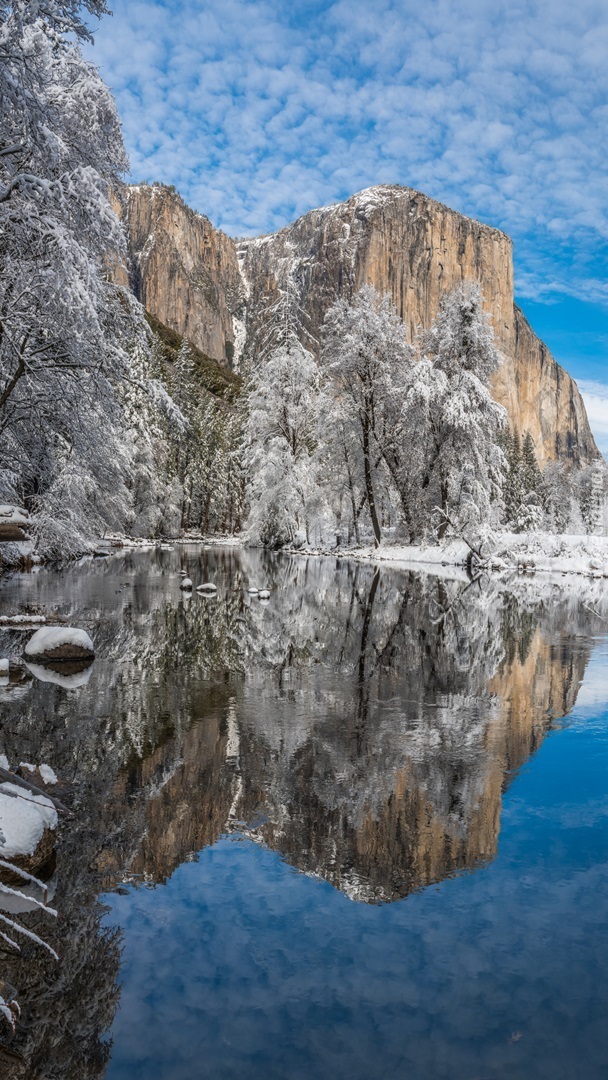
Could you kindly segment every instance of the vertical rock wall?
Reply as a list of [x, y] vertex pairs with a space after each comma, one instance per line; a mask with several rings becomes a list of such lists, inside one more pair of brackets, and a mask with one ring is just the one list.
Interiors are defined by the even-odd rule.
[[411, 339], [435, 317], [442, 295], [464, 280], [479, 280], [504, 362], [494, 380], [493, 395], [506, 407], [512, 426], [533, 436], [540, 465], [559, 457], [583, 466], [599, 456], [577, 387], [536, 336], [513, 300], [512, 242], [503, 232], [475, 222], [408, 188], [386, 186], [368, 189], [340, 204], [312, 211], [276, 234], [236, 243], [214, 228], [208, 219], [188, 209], [177, 193], [168, 188], [140, 186], [129, 188], [124, 211], [131, 254], [131, 280], [133, 289], [148, 310], [215, 359], [231, 364], [244, 348], [254, 351], [268, 306], [276, 299], [277, 289], [292, 284], [302, 309], [302, 337], [307, 345], [318, 351], [324, 315], [338, 295], [352, 296], [366, 281], [390, 295]]

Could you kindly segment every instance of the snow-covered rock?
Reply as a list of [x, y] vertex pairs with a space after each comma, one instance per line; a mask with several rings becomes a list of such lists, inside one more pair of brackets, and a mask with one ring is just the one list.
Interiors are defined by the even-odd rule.
[[263, 590], [265, 589], [259, 591], [258, 595], [260, 600], [269, 600], [270, 598], [270, 591], [268, 590]]
[[0, 786], [0, 857], [12, 859], [20, 855], [33, 856], [40, 844], [45, 830], [54, 830], [57, 825], [57, 812], [51, 801], [42, 795], [35, 795], [21, 787], [9, 782], [2, 782]]
[[27, 539], [27, 527], [29, 523], [29, 516], [28, 511], [23, 508], [11, 505], [3, 504], [0, 507], [0, 540], [5, 541], [18, 541]]
[[217, 586], [211, 582], [207, 582], [197, 586], [197, 592], [201, 593], [214, 594], [217, 592]]
[[252, 587], [248, 589], [248, 593], [251, 595], [258, 595], [259, 590], [254, 587]]
[[88, 634], [82, 629], [67, 627], [45, 627], [36, 631], [25, 647], [25, 653], [26, 657], [43, 661], [79, 659], [94, 659], [94, 645]]
[[8, 674], [9, 670], [9, 660], [6, 658], [2, 658], [0, 661], [0, 675], [4, 676]]
[[192, 580], [188, 577], [186, 577], [181, 581], [180, 588], [185, 591], [192, 591], [193, 585]]

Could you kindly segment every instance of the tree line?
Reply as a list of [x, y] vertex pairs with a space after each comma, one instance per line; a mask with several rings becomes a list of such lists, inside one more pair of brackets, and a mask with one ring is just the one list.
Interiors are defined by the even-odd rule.
[[[243, 459], [246, 478], [247, 532], [252, 541], [270, 545], [381, 542], [385, 536], [413, 544], [441, 540], [449, 534], [464, 535], [477, 546], [487, 544], [493, 529], [565, 531], [569, 527], [591, 532], [602, 532], [606, 505], [606, 467], [601, 461], [580, 472], [560, 462], [549, 463], [541, 476], [531, 435], [521, 436], [508, 428], [506, 411], [492, 398], [489, 381], [501, 362], [478, 283], [465, 282], [444, 297], [433, 325], [409, 345], [403, 323], [387, 298], [365, 284], [352, 300], [338, 299], [325, 317], [319, 364], [300, 340], [300, 312], [280, 313], [281, 335], [267, 334], [272, 346], [253, 359], [249, 376]], [[290, 290], [284, 289], [284, 305], [289, 306]]]

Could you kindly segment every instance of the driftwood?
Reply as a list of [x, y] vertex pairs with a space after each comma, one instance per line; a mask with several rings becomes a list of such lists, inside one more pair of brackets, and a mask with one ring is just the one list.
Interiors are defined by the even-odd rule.
[[0, 782], [8, 782], [29, 791], [32, 794], [42, 796], [48, 799], [59, 812], [71, 816], [71, 811], [61, 802], [31, 782], [6, 769], [0, 767]]

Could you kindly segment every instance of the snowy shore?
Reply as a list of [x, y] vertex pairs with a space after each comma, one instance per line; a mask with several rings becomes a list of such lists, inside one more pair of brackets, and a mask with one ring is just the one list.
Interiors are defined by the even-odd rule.
[[[482, 566], [487, 571], [516, 571], [528, 573], [571, 574], [597, 578], [608, 578], [608, 537], [583, 534], [554, 534], [542, 532], [510, 533], [496, 533], [494, 549]], [[282, 549], [282, 553], [301, 556], [325, 556], [374, 563], [389, 563], [396, 567], [425, 569], [437, 573], [439, 568], [466, 568], [471, 550], [462, 539], [451, 539], [442, 544], [404, 545], [387, 542], [376, 549], [373, 545], [354, 548], [331, 548], [307, 546]], [[84, 556], [85, 561], [96, 555], [118, 554], [126, 549], [170, 549], [176, 545], [201, 544], [208, 546], [247, 546], [241, 536], [204, 536], [186, 535], [178, 538], [162, 540], [113, 536], [99, 543], [93, 552]], [[41, 562], [33, 553], [31, 543], [13, 544], [15, 559], [5, 562], [5, 568], [15, 568], [21, 563]]]
[[[497, 535], [494, 551], [484, 564], [484, 569], [497, 572], [509, 570], [528, 573], [573, 574], [596, 578], [608, 578], [608, 537], [587, 535], [552, 534], [537, 532], [523, 533], [502, 533]], [[396, 567], [428, 568], [434, 572], [440, 567], [466, 567], [471, 550], [463, 540], [451, 540], [441, 545], [409, 545], [387, 544], [376, 548], [372, 546], [340, 550], [300, 549], [293, 554], [322, 554], [374, 563], [389, 563]]]

